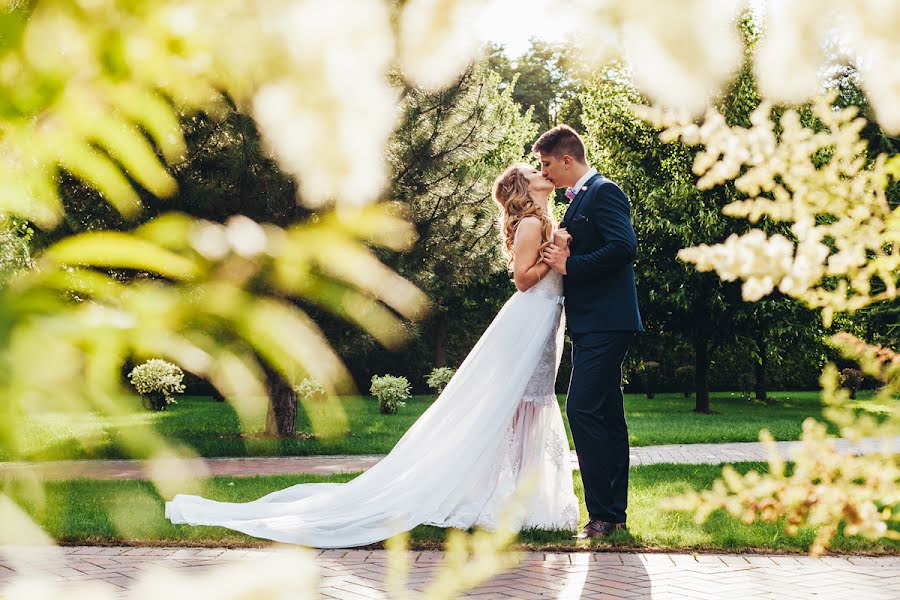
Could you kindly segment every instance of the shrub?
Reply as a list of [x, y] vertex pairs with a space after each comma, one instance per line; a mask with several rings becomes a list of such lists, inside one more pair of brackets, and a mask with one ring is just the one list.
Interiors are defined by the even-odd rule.
[[426, 378], [426, 384], [438, 394], [442, 393], [442, 392], [457, 370], [449, 367], [438, 367], [433, 369]]
[[318, 381], [308, 378], [304, 378], [302, 382], [293, 388], [294, 393], [300, 398], [303, 398], [311, 400], [324, 400], [327, 394], [324, 388]]
[[646, 397], [650, 399], [654, 398], [655, 394], [655, 386], [660, 373], [660, 364], [655, 361], [647, 361], [642, 364], [643, 381], [644, 381]]
[[692, 393], [694, 381], [694, 368], [685, 364], [675, 369], [675, 377], [678, 387], [683, 393], [685, 397], [689, 397]]
[[856, 393], [860, 388], [865, 378], [859, 369], [851, 368], [842, 369], [840, 377], [841, 381], [841, 385], [849, 390], [851, 399], [856, 399]]
[[168, 405], [176, 402], [173, 396], [184, 392], [185, 387], [182, 383], [184, 376], [183, 371], [177, 366], [161, 359], [151, 359], [135, 367], [128, 375], [129, 380], [141, 396], [145, 407], [150, 410], [159, 411], [165, 410]]
[[401, 376], [397, 377], [389, 375], [380, 376], [374, 375], [371, 381], [370, 393], [378, 399], [381, 414], [392, 414], [396, 413], [399, 407], [405, 406], [405, 401], [410, 398], [410, 383], [406, 378]]

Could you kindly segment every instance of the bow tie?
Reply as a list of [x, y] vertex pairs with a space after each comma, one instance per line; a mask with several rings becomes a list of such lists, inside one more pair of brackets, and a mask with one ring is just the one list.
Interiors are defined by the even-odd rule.
[[565, 192], [564, 193], [565, 197], [569, 199], [570, 201], [574, 199], [576, 195], [575, 191], [571, 188], [567, 188]]

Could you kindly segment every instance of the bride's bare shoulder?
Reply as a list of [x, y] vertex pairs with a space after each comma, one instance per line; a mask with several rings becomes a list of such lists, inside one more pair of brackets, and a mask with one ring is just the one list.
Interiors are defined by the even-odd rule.
[[539, 236], [543, 226], [541, 221], [538, 217], [532, 216], [526, 216], [518, 224], [516, 233], [519, 235], [528, 235], [532, 236], [536, 234]]

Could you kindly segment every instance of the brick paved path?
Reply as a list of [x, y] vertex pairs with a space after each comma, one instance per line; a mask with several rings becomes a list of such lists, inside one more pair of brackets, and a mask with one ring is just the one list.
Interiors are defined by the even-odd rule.
[[[379, 455], [353, 456], [273, 457], [243, 458], [213, 458], [193, 460], [194, 472], [213, 475], [236, 476], [314, 473], [323, 474], [364, 471], [383, 458]], [[631, 449], [631, 465], [639, 465], [666, 463], [691, 464], [715, 464], [765, 460], [765, 453], [761, 443], [727, 443], [723, 444], [694, 444], [639, 447]], [[40, 463], [18, 463], [0, 462], [0, 476], [13, 475], [17, 472], [39, 470], [44, 478], [57, 480], [81, 478], [104, 479], [140, 479], [146, 477], [142, 463], [134, 460], [77, 460]], [[839, 439], [838, 448], [845, 453], [877, 449], [879, 443], [869, 440], [860, 445], [854, 445]], [[776, 442], [783, 455], [790, 456], [800, 442]], [[900, 450], [900, 436], [894, 443], [894, 448]], [[577, 458], [572, 454], [573, 468], [577, 468]]]
[[[676, 599], [801, 599], [836, 600], [859, 599], [876, 600], [900, 598], [900, 557], [828, 557], [820, 559], [792, 556], [585, 553], [528, 553], [516, 570], [500, 575], [465, 597], [484, 598], [563, 598], [671, 600]], [[263, 560], [282, 549], [252, 550], [103, 547], [67, 547], [57, 559], [26, 556], [26, 567], [62, 582], [93, 580], [118, 589], [123, 596], [146, 569], [159, 564], [183, 573], [211, 573], [211, 569], [224, 568], [238, 560]], [[385, 598], [386, 554], [382, 551], [353, 551], [333, 550], [319, 552], [317, 562], [322, 578], [320, 590], [323, 598], [356, 599]], [[414, 560], [408, 581], [410, 589], [421, 591], [432, 578], [442, 557], [438, 552], [412, 552], [409, 559]], [[0, 547], [0, 595], [5, 584], [16, 575], [11, 562], [2, 555], [23, 557], [21, 548]]]

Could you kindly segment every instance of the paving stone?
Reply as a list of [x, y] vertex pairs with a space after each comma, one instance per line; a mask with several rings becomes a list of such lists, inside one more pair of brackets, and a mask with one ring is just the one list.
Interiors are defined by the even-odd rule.
[[[863, 597], [876, 600], [898, 598], [900, 586], [900, 557], [827, 557], [820, 559], [779, 555], [696, 555], [651, 553], [582, 553], [528, 553], [518, 568], [496, 576], [478, 588], [462, 595], [471, 598], [530, 598], [651, 599], [655, 600], [741, 598], [758, 600], [776, 598], [835, 600]], [[104, 548], [74, 547], [61, 549], [59, 560], [46, 560], [29, 565], [31, 569], [73, 588], [81, 583], [100, 582], [121, 591], [122, 597], [141, 575], [141, 569], [153, 565], [165, 565], [184, 573], [189, 569], [205, 573], [234, 564], [235, 560], [257, 560], [270, 556], [275, 550], [254, 550], [150, 548], [134, 554], [134, 548]], [[387, 569], [385, 551], [330, 550], [319, 553], [322, 597], [349, 600], [388, 598], [384, 578]], [[433, 578], [443, 554], [439, 552], [417, 552], [410, 568], [407, 589], [423, 591]], [[0, 593], [17, 576], [7, 559], [0, 559]], [[0, 556], [9, 556], [8, 548], [0, 547]]]

